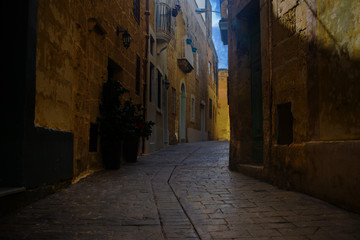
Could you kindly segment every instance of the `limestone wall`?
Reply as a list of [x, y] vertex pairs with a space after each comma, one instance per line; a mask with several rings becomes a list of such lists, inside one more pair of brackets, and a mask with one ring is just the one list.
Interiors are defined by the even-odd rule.
[[360, 3], [354, 0], [344, 1], [337, 0], [327, 1], [318, 0], [298, 1], [251, 1], [229, 2], [229, 58], [231, 138], [230, 151], [230, 167], [237, 169], [244, 169], [246, 164], [254, 164], [254, 147], [252, 109], [252, 59], [249, 39], [253, 28], [249, 23], [251, 12], [259, 11], [260, 23], [262, 83], [263, 145], [262, 177], [280, 186], [305, 192], [350, 209], [359, 211], [360, 193], [360, 175], [356, 169], [360, 169], [359, 157], [359, 112], [360, 106], [358, 93], [360, 89], [359, 78], [359, 34], [358, 15]]
[[227, 81], [228, 73], [227, 69], [224, 69], [219, 71], [219, 93], [217, 110], [217, 114], [216, 135], [216, 139], [222, 141], [229, 141], [230, 139], [230, 120], [229, 116], [228, 95], [228, 90]]
[[[140, 56], [141, 64], [140, 75], [141, 83], [143, 79], [142, 64], [144, 60], [145, 34], [144, 14], [145, 4], [141, 4], [139, 25], [133, 16], [133, 1], [112, 0], [101, 1], [55, 1], [39, 0], [39, 6], [37, 55], [35, 125], [54, 129], [70, 131], [74, 132], [74, 177], [102, 167], [99, 145], [96, 152], [89, 152], [89, 139], [90, 123], [96, 123], [99, 115], [99, 103], [102, 85], [108, 79], [108, 59], [112, 60], [119, 68], [117, 76], [125, 88], [130, 90], [130, 94], [135, 102], [142, 103], [143, 84], [140, 83], [140, 94], [135, 94], [136, 62], [136, 55]], [[116, 34], [117, 26], [122, 30], [128, 30], [133, 40], [127, 51], [122, 44], [122, 33]]]
[[359, 82], [360, 76], [360, 21], [358, 16], [360, 11], [360, 5], [359, 1], [337, 1], [333, 0], [329, 1], [320, 0], [316, 2], [318, 17], [316, 29], [318, 52], [318, 67], [317, 67], [319, 79], [319, 123], [320, 129], [317, 137], [322, 140], [328, 141], [339, 140], [351, 140], [360, 139], [360, 98], [359, 98], [360, 86]]
[[[208, 103], [209, 90], [214, 92], [215, 85], [210, 82], [211, 77], [208, 73], [208, 61], [213, 62], [213, 55], [215, 50], [211, 48], [206, 35], [206, 31], [204, 19], [194, 11], [197, 7], [195, 0], [187, 1], [179, 1], [181, 9], [177, 17], [172, 19], [174, 30], [174, 37], [169, 43], [166, 50], [167, 58], [167, 66], [168, 78], [170, 82], [170, 86], [167, 92], [169, 144], [175, 144], [181, 141], [180, 136], [180, 121], [181, 111], [180, 107], [181, 95], [181, 84], [184, 84], [186, 91], [186, 104], [185, 111], [186, 121], [185, 125], [186, 141], [196, 141], [201, 140], [201, 101]], [[193, 53], [194, 61], [194, 69], [189, 73], [185, 73], [178, 67], [178, 62], [180, 42], [183, 38], [188, 38], [192, 40], [192, 46], [197, 48], [197, 53]], [[206, 117], [205, 130], [214, 134], [214, 130], [210, 128], [209, 119]], [[193, 117], [191, 115], [192, 107], [194, 107]]]
[[73, 17], [73, 12], [69, 4], [62, 1], [54, 2], [51, 6], [47, 5], [48, 1], [39, 1], [38, 33], [37, 48], [36, 95], [35, 125], [62, 130], [67, 131], [73, 130], [72, 121], [72, 91], [75, 73], [72, 61], [74, 44], [73, 32], [75, 31], [75, 23]]

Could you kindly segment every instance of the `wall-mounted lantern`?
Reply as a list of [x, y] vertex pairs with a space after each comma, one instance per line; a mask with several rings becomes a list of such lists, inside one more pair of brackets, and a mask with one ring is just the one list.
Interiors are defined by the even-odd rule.
[[166, 75], [164, 81], [164, 86], [166, 90], [168, 90], [170, 85], [170, 83]]
[[193, 41], [189, 38], [187, 38], [186, 41], [187, 44], [191, 44], [192, 42]]
[[196, 47], [192, 47], [192, 51], [195, 53], [197, 50], [197, 48]]
[[123, 32], [122, 38], [123, 46], [124, 46], [126, 50], [127, 49], [129, 48], [132, 40], [131, 36], [127, 30], [120, 30], [120, 29], [118, 26], [116, 29], [116, 34], [118, 37], [120, 33]]

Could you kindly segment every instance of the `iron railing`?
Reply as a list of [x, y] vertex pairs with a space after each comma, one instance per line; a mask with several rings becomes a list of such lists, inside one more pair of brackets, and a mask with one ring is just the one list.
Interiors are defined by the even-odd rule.
[[171, 37], [171, 7], [167, 4], [163, 2], [157, 2], [156, 7], [156, 29], [158, 37], [158, 38], [163, 39], [167, 41], [170, 41]]

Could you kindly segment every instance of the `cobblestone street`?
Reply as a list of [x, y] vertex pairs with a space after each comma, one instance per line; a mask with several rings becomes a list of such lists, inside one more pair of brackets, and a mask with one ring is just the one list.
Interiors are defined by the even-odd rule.
[[66, 240], [75, 239], [155, 239], [317, 239], [360, 239], [360, 216], [338, 208], [317, 199], [298, 193], [281, 190], [276, 187], [227, 169], [229, 147], [227, 142], [201, 142], [171, 146], [157, 152], [139, 158], [137, 163], [126, 165], [116, 171], [101, 171], [86, 178], [73, 185], [31, 205], [13, 215], [0, 219], [0, 239], [62, 239]]

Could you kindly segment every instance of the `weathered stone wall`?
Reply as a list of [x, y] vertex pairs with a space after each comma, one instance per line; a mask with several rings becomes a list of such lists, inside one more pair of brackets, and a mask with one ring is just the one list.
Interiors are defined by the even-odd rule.
[[[145, 34], [144, 14], [145, 8], [145, 3], [141, 1], [140, 24], [137, 23], [133, 15], [133, 1], [109, 0], [104, 2], [94, 1], [81, 2], [77, 1], [50, 1], [41, 0], [39, 4], [37, 70], [35, 124], [39, 126], [74, 132], [74, 173], [75, 177], [95, 169], [101, 168], [100, 148], [97, 152], [89, 152], [89, 135], [90, 123], [96, 123], [99, 115], [99, 103], [102, 85], [108, 78], [107, 67], [109, 58], [117, 64], [121, 70], [117, 76], [125, 88], [130, 89], [130, 94], [135, 102], [142, 103], [143, 83], [140, 84], [140, 95], [135, 94], [136, 62], [136, 54], [141, 58], [141, 67], [144, 60]], [[116, 35], [117, 26], [122, 30], [128, 30], [133, 40], [129, 49], [125, 49], [122, 44], [122, 34]], [[142, 68], [140, 78], [142, 83], [143, 75]]]
[[327, 141], [338, 140], [351, 140], [360, 139], [360, 96], [359, 98], [360, 86], [359, 82], [360, 76], [360, 29], [359, 22], [360, 2], [355, 0], [342, 1], [330, 0], [332, 1], [316, 0], [317, 15], [318, 19], [316, 29], [318, 51], [319, 101], [319, 139]]
[[[181, 84], [184, 83], [186, 90], [186, 108], [185, 112], [186, 120], [186, 141], [197, 141], [202, 139], [201, 132], [201, 110], [200, 105], [202, 101], [208, 104], [209, 91], [215, 92], [215, 86], [211, 82], [211, 77], [208, 73], [208, 61], [212, 62], [214, 51], [207, 43], [207, 40], [204, 21], [200, 15], [195, 13], [196, 4], [194, 0], [188, 1], [179, 1], [181, 9], [176, 19], [172, 18], [175, 22], [174, 26], [175, 36], [170, 42], [167, 48], [167, 66], [168, 76], [170, 83], [170, 87], [168, 91], [168, 100], [169, 108], [168, 112], [169, 126], [169, 144], [175, 144], [180, 142], [180, 116]], [[184, 73], [179, 67], [177, 62], [179, 55], [180, 40], [186, 38], [190, 38], [193, 46], [197, 48], [197, 54], [194, 53], [194, 69], [189, 73]], [[191, 120], [192, 96], [194, 99], [194, 118]], [[206, 125], [206, 130], [214, 136], [214, 129], [211, 129], [210, 125]], [[176, 93], [175, 103], [173, 103], [172, 88]], [[173, 114], [172, 107], [173, 104], [175, 105], [175, 111]], [[205, 124], [209, 124], [209, 120], [207, 116]], [[199, 59], [195, 60], [197, 56]]]
[[[271, 154], [267, 163], [270, 179], [279, 185], [304, 191], [346, 207], [360, 211], [359, 175], [354, 169], [360, 169], [360, 165], [355, 156], [359, 156], [358, 148], [360, 142], [348, 140], [360, 140], [359, 131], [359, 97], [354, 93], [360, 91], [360, 83], [354, 79], [359, 79], [359, 61], [356, 56], [360, 48], [356, 44], [359, 28], [356, 24], [356, 14], [348, 14], [359, 11], [360, 3], [353, 1], [313, 1], [297, 3], [293, 1], [285, 1], [273, 6], [274, 18], [272, 32], [272, 57], [271, 61], [272, 71], [272, 146]], [[286, 101], [291, 102], [291, 112], [293, 116], [293, 142], [289, 145], [278, 145], [279, 123], [278, 114], [276, 106]]]
[[251, 82], [250, 59], [248, 46], [248, 42], [246, 36], [246, 32], [248, 28], [247, 23], [237, 15], [248, 5], [249, 1], [229, 1], [228, 9], [229, 19], [229, 30], [228, 34], [229, 44], [228, 51], [229, 61], [228, 59], [229, 75], [229, 103], [230, 129], [231, 134], [229, 164], [230, 169], [237, 169], [237, 165], [241, 163], [247, 163], [251, 162], [252, 135], [251, 108]]
[[74, 78], [74, 70], [72, 62], [73, 48], [74, 39], [73, 38], [73, 31], [75, 31], [75, 24], [73, 18], [73, 13], [69, 2], [59, 1], [53, 1], [51, 5], [46, 1], [39, 1], [38, 20], [37, 60], [36, 100], [35, 117], [35, 125], [56, 129], [67, 131], [72, 131], [72, 90]]
[[216, 126], [216, 139], [222, 141], [229, 141], [230, 139], [230, 121], [229, 116], [228, 95], [228, 88], [227, 83], [228, 73], [227, 69], [223, 69], [219, 70], [219, 93], [218, 100]]
[[231, 137], [230, 152], [230, 167], [237, 169], [244, 169], [244, 163], [251, 163], [252, 159], [251, 147], [252, 127], [251, 106], [251, 69], [247, 36], [250, 31], [246, 18], [247, 6], [255, 3], [260, 9], [261, 50], [264, 142], [263, 172], [261, 176], [282, 187], [299, 190], [354, 210], [360, 211], [360, 175], [358, 171], [360, 164], [357, 160], [360, 155], [359, 114], [360, 105], [358, 93], [360, 89], [359, 78], [359, 27], [357, 15], [360, 5], [358, 1], [342, 1], [338, 0], [326, 1], [319, 0], [303, 1], [251, 1], [229, 2], [229, 62]]

